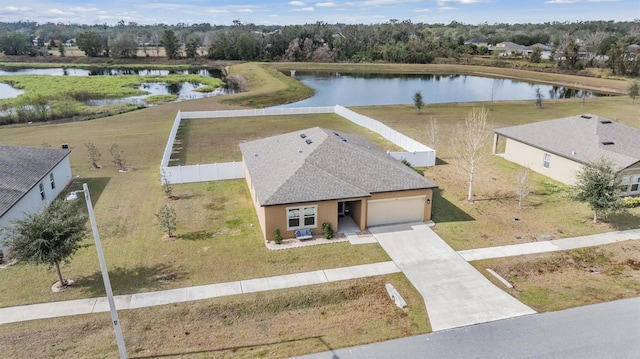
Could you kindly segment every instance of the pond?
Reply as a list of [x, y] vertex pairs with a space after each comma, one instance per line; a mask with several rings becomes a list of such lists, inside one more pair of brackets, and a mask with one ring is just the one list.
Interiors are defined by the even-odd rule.
[[209, 92], [200, 92], [196, 90], [205, 86], [201, 84], [185, 82], [183, 83], [170, 84], [157, 82], [145, 83], [137, 88], [148, 93], [144, 95], [127, 97], [116, 99], [98, 99], [85, 101], [84, 103], [90, 106], [101, 106], [122, 103], [130, 103], [146, 105], [145, 99], [150, 96], [161, 95], [177, 95], [178, 97], [174, 102], [217, 96], [234, 92], [225, 86], [217, 88], [213, 91]]
[[443, 75], [423, 74], [419, 75], [361, 74], [317, 72], [298, 72], [293, 76], [306, 85], [314, 89], [316, 93], [313, 97], [291, 104], [282, 105], [276, 107], [299, 107], [332, 106], [336, 105], [351, 106], [413, 104], [413, 96], [417, 91], [421, 91], [424, 103], [472, 102], [479, 101], [523, 100], [534, 100], [536, 96], [536, 89], [539, 87], [544, 99], [549, 99], [602, 96], [602, 94], [551, 85], [527, 83], [522, 81], [465, 75]]
[[[154, 69], [94, 68], [90, 69], [74, 68], [12, 68], [0, 67], [0, 76], [36, 75], [43, 76], [114, 76], [118, 75], [149, 76], [187, 75], [193, 74], [205, 77], [211, 77], [222, 78], [221, 70], [196, 68], [187, 70], [168, 70]], [[233, 93], [234, 91], [225, 86], [210, 92], [200, 92], [195, 90], [204, 85], [187, 83], [169, 84], [162, 82], [142, 84], [138, 89], [145, 91], [149, 94], [144, 95], [113, 99], [89, 100], [85, 104], [95, 106], [123, 103], [146, 105], [145, 98], [156, 95], [176, 95], [179, 97], [174, 101], [179, 101], [209, 97]], [[0, 84], [0, 99], [16, 98], [25, 92], [22, 90], [16, 89], [7, 84]]]
[[0, 99], [9, 98], [14, 98], [24, 93], [24, 91], [22, 90], [16, 89], [9, 85], [0, 83]]

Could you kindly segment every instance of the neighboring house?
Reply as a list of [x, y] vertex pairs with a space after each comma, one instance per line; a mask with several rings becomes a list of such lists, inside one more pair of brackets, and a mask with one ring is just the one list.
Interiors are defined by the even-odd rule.
[[0, 248], [7, 250], [3, 243], [7, 236], [6, 230], [12, 226], [14, 221], [23, 217], [25, 213], [34, 213], [53, 201], [64, 188], [68, 185], [72, 178], [69, 159], [70, 150], [11, 146], [0, 145]]
[[517, 44], [512, 42], [502, 42], [488, 48], [491, 53], [499, 53], [499, 56], [508, 56], [523, 55], [528, 49], [526, 46]]
[[525, 51], [524, 49], [524, 53], [528, 58], [533, 52], [534, 48], [538, 47], [541, 51], [541, 59], [545, 60], [549, 60], [551, 58], [551, 54], [553, 49], [551, 46], [539, 43], [534, 44], [530, 46], [529, 45]]
[[314, 234], [322, 234], [322, 223], [329, 222], [335, 231], [340, 231], [340, 216], [350, 216], [362, 230], [370, 226], [431, 220], [432, 193], [435, 185], [411, 169], [359, 136], [316, 127], [240, 144], [246, 171], [246, 179], [265, 239], [272, 240], [274, 230], [279, 229], [284, 238], [293, 238], [295, 229], [310, 228]]
[[493, 151], [495, 155], [500, 149], [504, 151], [501, 155], [508, 160], [514, 162], [566, 184], [575, 184], [576, 175], [584, 165], [602, 158], [611, 161], [616, 168], [623, 184], [621, 196], [640, 195], [640, 130], [594, 115], [587, 114], [498, 129], [495, 129]]
[[474, 45], [478, 47], [485, 46], [483, 47], [488, 47], [488, 43], [487, 41], [476, 38], [472, 38], [464, 42], [464, 44], [470, 44]]

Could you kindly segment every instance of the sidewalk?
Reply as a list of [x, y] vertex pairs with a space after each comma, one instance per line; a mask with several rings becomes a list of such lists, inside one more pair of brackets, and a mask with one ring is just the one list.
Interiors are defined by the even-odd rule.
[[[400, 269], [391, 261], [354, 266], [322, 270], [270, 277], [207, 285], [136, 294], [115, 296], [115, 302], [117, 310], [123, 310], [147, 307], [234, 295], [288, 288], [339, 281], [401, 272]], [[40, 319], [104, 312], [109, 312], [108, 303], [106, 297], [44, 303], [31, 305], [0, 308], [0, 325], [9, 323]]]
[[568, 238], [553, 240], [509, 245], [474, 249], [464, 250], [456, 252], [467, 261], [474, 261], [478, 260], [514, 256], [541, 253], [573, 249], [585, 247], [596, 246], [629, 240], [640, 240], [640, 229], [633, 229], [624, 231], [610, 232], [579, 237]]

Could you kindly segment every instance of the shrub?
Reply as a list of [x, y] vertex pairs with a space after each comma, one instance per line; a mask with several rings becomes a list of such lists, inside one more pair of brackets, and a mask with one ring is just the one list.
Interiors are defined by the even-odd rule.
[[407, 160], [403, 158], [401, 161], [401, 163], [402, 163], [408, 167], [412, 169], [419, 174], [423, 176], [424, 176], [424, 171], [418, 168], [414, 167], [412, 163], [411, 163]]
[[640, 207], [640, 196], [635, 196], [637, 197], [623, 197], [621, 200], [624, 208], [631, 208]]
[[332, 225], [330, 222], [326, 222], [322, 224], [324, 235], [325, 238], [328, 239], [332, 239], [333, 237], [334, 231], [333, 233]]
[[4, 261], [4, 254], [3, 250], [0, 249], [0, 263], [1, 265]]
[[274, 240], [276, 244], [281, 244], [283, 240], [282, 235], [281, 237], [281, 233], [279, 229], [280, 228], [276, 228], [273, 233], [274, 235]]

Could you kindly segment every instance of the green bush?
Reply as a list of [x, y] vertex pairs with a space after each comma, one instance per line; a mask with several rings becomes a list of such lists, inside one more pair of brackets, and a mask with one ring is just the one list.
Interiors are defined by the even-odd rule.
[[281, 244], [283, 240], [282, 235], [281, 237], [281, 233], [279, 229], [280, 228], [276, 228], [273, 233], [274, 235], [274, 240], [276, 244]]
[[3, 250], [0, 249], [0, 263], [1, 265], [4, 261], [4, 254]]
[[631, 208], [640, 207], [640, 196], [637, 196], [633, 197], [624, 197], [621, 199], [622, 203], [625, 208]]
[[324, 234], [324, 238], [328, 239], [332, 239], [334, 234], [331, 223], [330, 222], [326, 222], [322, 224]]

